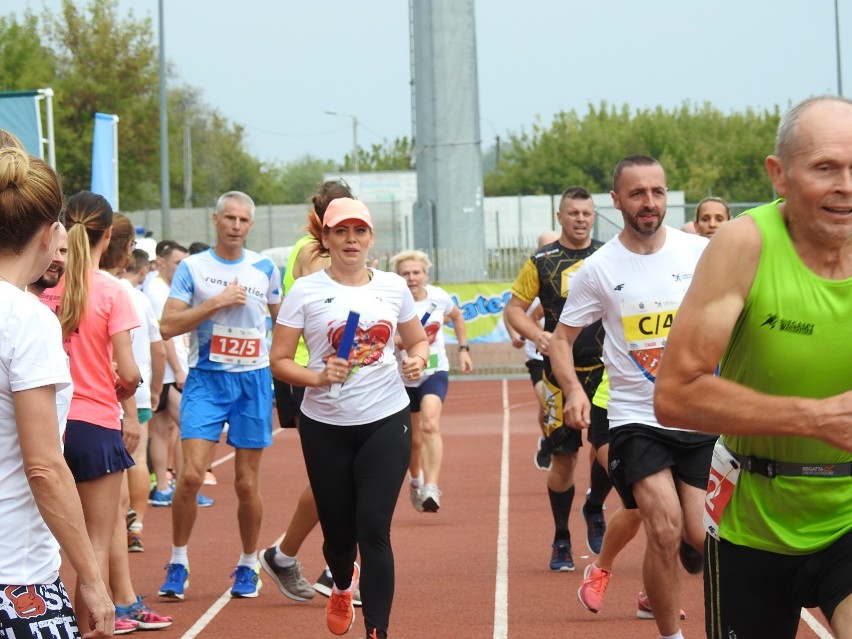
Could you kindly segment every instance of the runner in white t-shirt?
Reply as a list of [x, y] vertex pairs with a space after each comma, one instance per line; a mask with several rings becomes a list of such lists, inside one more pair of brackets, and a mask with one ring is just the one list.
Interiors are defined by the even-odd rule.
[[[682, 537], [698, 550], [703, 548], [702, 507], [714, 437], [699, 433], [663, 427], [656, 420], [653, 407], [654, 380], [669, 330], [707, 240], [664, 226], [667, 186], [664, 170], [654, 158], [638, 155], [624, 158], [614, 170], [612, 198], [615, 208], [622, 212], [625, 229], [586, 260], [576, 274], [549, 348], [554, 371], [567, 396], [563, 420], [574, 429], [590, 427], [590, 405], [574, 370], [572, 344], [583, 327], [601, 319], [606, 333], [602, 356], [609, 375], [611, 394], [608, 406], [610, 429], [610, 469], [613, 482], [627, 509], [638, 508], [648, 537], [643, 577], [660, 635], [677, 639], [683, 636], [679, 630], [680, 584], [676, 559]], [[610, 574], [593, 563], [587, 567], [580, 599], [588, 609], [600, 608]], [[593, 586], [600, 605], [589, 605], [582, 597]]]
[[[166, 359], [162, 390], [157, 404], [152, 407], [153, 411], [149, 429], [151, 466], [157, 483], [150, 492], [148, 503], [157, 507], [171, 506], [174, 481], [182, 466], [182, 456], [179, 449], [180, 405], [181, 395], [188, 370], [188, 335], [179, 335], [163, 341]], [[160, 320], [168, 297], [172, 280], [179, 264], [188, 254], [187, 249], [172, 240], [162, 240], [156, 244], [156, 259], [157, 273], [152, 277], [146, 277], [142, 290], [151, 302], [156, 318]], [[212, 506], [213, 500], [199, 494], [199, 506]], [[170, 459], [174, 459], [173, 468], [169, 464]]]
[[148, 297], [134, 285], [142, 279], [147, 268], [148, 258], [146, 252], [133, 250], [133, 259], [123, 272], [119, 271], [121, 282], [129, 293], [140, 320], [140, 327], [131, 331], [132, 347], [143, 381], [135, 396], [141, 430], [140, 443], [132, 454], [135, 464], [127, 473], [130, 507], [128, 514], [128, 552], [144, 552], [142, 537], [150, 489], [150, 479], [148, 467], [148, 444], [150, 440], [150, 424], [153, 414], [153, 407], [158, 404], [162, 390], [165, 361], [165, 343], [159, 332], [159, 320]]
[[439, 510], [441, 492], [438, 488], [438, 480], [443, 454], [443, 444], [440, 432], [440, 416], [448, 388], [450, 362], [445, 351], [444, 322], [451, 321], [458, 345], [460, 371], [467, 375], [473, 371], [463, 314], [447, 292], [438, 287], [427, 284], [431, 262], [427, 254], [416, 249], [394, 255], [389, 262], [398, 274], [404, 278], [415, 301], [416, 310], [430, 343], [429, 363], [417, 382], [403, 380], [411, 402], [412, 424], [412, 453], [409, 468], [409, 487], [411, 503], [417, 511], [434, 513]]
[[[393, 335], [398, 331], [407, 354], [401, 365], [406, 380], [416, 381], [429, 360], [428, 343], [406, 283], [397, 275], [366, 268], [366, 261], [373, 242], [373, 222], [364, 204], [349, 198], [336, 198], [327, 206], [322, 222], [314, 214], [310, 232], [331, 257], [330, 267], [297, 280], [285, 298], [274, 329], [271, 362], [276, 378], [305, 388], [299, 435], [324, 537], [323, 552], [334, 581], [326, 610], [326, 623], [332, 634], [345, 634], [354, 622], [353, 596], [361, 569], [354, 562], [358, 551], [370, 579], [360, 588], [367, 636], [386, 639], [394, 588], [394, 565], [390, 539], [391, 520], [411, 452], [411, 435], [409, 402], [394, 353]], [[340, 351], [349, 312], [360, 312], [350, 352]], [[294, 361], [298, 340], [303, 335], [310, 355], [306, 369]]]

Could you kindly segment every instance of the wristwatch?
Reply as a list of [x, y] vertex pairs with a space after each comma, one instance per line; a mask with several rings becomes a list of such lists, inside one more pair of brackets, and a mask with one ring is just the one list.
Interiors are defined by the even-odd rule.
[[460, 352], [465, 351], [469, 352], [471, 350], [470, 349], [469, 345], [460, 345], [462, 344], [458, 345], [458, 351]]

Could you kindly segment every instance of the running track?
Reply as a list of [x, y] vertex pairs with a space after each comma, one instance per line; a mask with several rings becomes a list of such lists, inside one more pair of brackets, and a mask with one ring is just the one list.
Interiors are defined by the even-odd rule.
[[[407, 485], [401, 493], [392, 531], [397, 573], [396, 593], [389, 634], [392, 639], [474, 638], [495, 639], [522, 637], [583, 639], [657, 637], [655, 623], [635, 618], [636, 595], [641, 586], [641, 563], [645, 540], [641, 531], [618, 559], [604, 610], [596, 615], [583, 609], [576, 597], [584, 566], [591, 560], [585, 544], [585, 527], [579, 510], [588, 481], [588, 446], [582, 448], [577, 476], [577, 495], [570, 521], [577, 569], [574, 573], [552, 573], [548, 570], [552, 525], [545, 487], [545, 474], [532, 465], [537, 433], [535, 400], [528, 379], [453, 380], [443, 415], [444, 461], [440, 486], [443, 492], [441, 512], [435, 515], [416, 513], [408, 501]], [[213, 508], [201, 509], [189, 548], [191, 575], [185, 601], [173, 602], [156, 597], [170, 553], [170, 514], [168, 508], [149, 508], [144, 531], [145, 552], [130, 555], [134, 585], [149, 606], [176, 619], [170, 628], [155, 632], [158, 639], [214, 639], [262, 637], [334, 637], [325, 629], [323, 596], [304, 603], [289, 601], [268, 578], [258, 598], [237, 600], [229, 598], [230, 576], [239, 555], [231, 448], [219, 444], [215, 469], [219, 484], [203, 491], [217, 500]], [[274, 445], [265, 452], [261, 469], [261, 491], [266, 505], [260, 541], [265, 548], [278, 540], [307, 481], [295, 430], [275, 430]], [[688, 616], [682, 627], [687, 638], [704, 637], [702, 579], [682, 572], [685, 608]], [[325, 564], [320, 553], [321, 535], [318, 527], [307, 539], [299, 555], [306, 578], [314, 581]], [[804, 612], [798, 638], [832, 637], [819, 611]], [[364, 638], [363, 618], [357, 608], [355, 625], [347, 637]], [[63, 567], [65, 583], [73, 590], [73, 572]], [[618, 506], [614, 491], [607, 503], [610, 513]]]

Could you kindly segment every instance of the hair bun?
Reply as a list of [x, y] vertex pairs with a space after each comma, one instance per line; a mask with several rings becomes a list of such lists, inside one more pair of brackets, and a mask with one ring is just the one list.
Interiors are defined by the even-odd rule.
[[0, 151], [0, 191], [12, 186], [21, 187], [26, 183], [30, 167], [30, 159], [28, 153], [16, 147], [3, 147]]

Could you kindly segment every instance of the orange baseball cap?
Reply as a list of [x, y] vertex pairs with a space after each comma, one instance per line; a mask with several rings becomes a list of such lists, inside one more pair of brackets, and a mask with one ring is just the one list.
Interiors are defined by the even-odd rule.
[[328, 227], [332, 228], [344, 221], [351, 220], [356, 220], [364, 223], [372, 229], [373, 225], [370, 213], [363, 202], [350, 198], [338, 198], [331, 201], [326, 208], [323, 217], [323, 224]]

